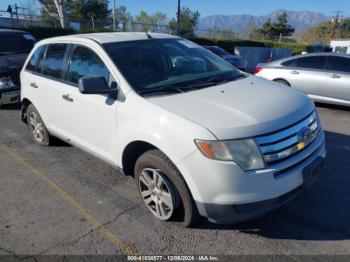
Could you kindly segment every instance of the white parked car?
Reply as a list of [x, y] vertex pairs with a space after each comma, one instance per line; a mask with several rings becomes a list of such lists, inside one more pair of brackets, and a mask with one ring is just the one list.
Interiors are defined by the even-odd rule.
[[325, 155], [324, 135], [314, 105], [307, 96], [292, 89], [281, 89], [278, 84], [240, 72], [231, 65], [209, 51], [185, 39], [164, 34], [128, 33], [100, 33], [52, 38], [39, 42], [29, 56], [21, 73], [22, 91], [22, 119], [27, 122], [35, 142], [44, 145], [49, 145], [54, 135], [122, 169], [124, 173], [135, 177], [142, 199], [153, 215], [162, 220], [174, 220], [185, 226], [191, 226], [200, 215], [218, 223], [238, 222], [259, 216], [285, 203], [292, 198], [319, 175]]

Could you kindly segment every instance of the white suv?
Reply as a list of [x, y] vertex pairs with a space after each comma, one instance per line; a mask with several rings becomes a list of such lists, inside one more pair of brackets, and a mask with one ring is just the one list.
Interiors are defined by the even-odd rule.
[[185, 226], [191, 226], [200, 215], [218, 223], [230, 223], [246, 220], [263, 214], [285, 203], [292, 198], [319, 175], [325, 155], [324, 135], [314, 105], [303, 93], [290, 89], [282, 89], [278, 84], [243, 73], [209, 51], [187, 40], [170, 35], [150, 33], [101, 33], [69, 36], [47, 39], [38, 43], [30, 54], [21, 73], [22, 93], [22, 119], [28, 124], [35, 142], [44, 145], [49, 145], [53, 136], [72, 144], [123, 170], [125, 174], [135, 177], [142, 199], [153, 215], [162, 220], [173, 220]]

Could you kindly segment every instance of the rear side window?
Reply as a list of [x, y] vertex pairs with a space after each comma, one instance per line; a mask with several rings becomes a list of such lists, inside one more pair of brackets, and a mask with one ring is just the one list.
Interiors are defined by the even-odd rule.
[[88, 48], [81, 46], [76, 46], [73, 51], [71, 57], [68, 69], [67, 76], [67, 81], [77, 84], [80, 78], [86, 76], [104, 76], [109, 83], [109, 71], [103, 62], [95, 52]]
[[26, 67], [26, 70], [34, 72], [41, 72], [41, 65], [44, 53], [45, 53], [46, 46], [41, 46], [37, 48], [31, 57]]
[[327, 60], [326, 70], [342, 72], [350, 73], [350, 58], [340, 57], [333, 56], [329, 56]]
[[311, 69], [315, 69], [320, 70], [325, 68], [326, 57], [324, 56], [310, 56], [308, 57], [303, 57], [295, 59], [290, 60], [283, 63], [282, 64], [282, 65], [290, 67], [297, 67]]
[[286, 61], [282, 63], [280, 63], [284, 66], [288, 67], [292, 67], [296, 66], [296, 63], [297, 59], [293, 59]]
[[65, 53], [67, 45], [65, 44], [50, 44], [47, 49], [45, 59], [43, 63], [43, 74], [52, 77], [60, 79], [63, 70]]

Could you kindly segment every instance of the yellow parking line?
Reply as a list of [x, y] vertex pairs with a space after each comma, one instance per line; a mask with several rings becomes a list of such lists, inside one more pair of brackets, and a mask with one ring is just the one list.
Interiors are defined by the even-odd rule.
[[102, 226], [103, 225], [99, 222], [90, 214], [82, 207], [78, 204], [76, 200], [55, 183], [48, 177], [34, 167], [28, 162], [21, 157], [13, 150], [7, 146], [0, 143], [0, 150], [5, 152], [19, 162], [19, 163], [42, 181], [46, 183], [55, 193], [61, 197], [74, 208], [92, 225], [94, 229], [98, 229], [102, 234], [116, 246], [126, 255], [137, 255], [137, 252], [126, 244], [126, 243], [110, 231]]

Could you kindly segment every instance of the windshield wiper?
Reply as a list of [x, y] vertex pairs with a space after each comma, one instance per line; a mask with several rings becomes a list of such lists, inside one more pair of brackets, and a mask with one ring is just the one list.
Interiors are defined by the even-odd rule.
[[225, 78], [213, 77], [210, 78], [205, 81], [197, 83], [193, 83], [185, 87], [180, 88], [183, 89], [192, 89], [203, 88], [207, 87], [212, 86], [223, 84], [245, 77], [244, 73], [234, 77], [229, 78]]
[[159, 88], [152, 88], [148, 89], [138, 90], [137, 93], [141, 95], [146, 95], [150, 94], [155, 95], [175, 93], [183, 93], [186, 91], [193, 90], [197, 90], [197, 89], [226, 83], [232, 81], [233, 81], [246, 76], [244, 74], [240, 74], [240, 75], [234, 77], [228, 78], [224, 78], [224, 79], [217, 77], [212, 77], [206, 80], [207, 81], [202, 81], [198, 83], [190, 83], [189, 85], [181, 86], [177, 85], [179, 84], [170, 84], [158, 87]]
[[184, 92], [179, 89], [181, 88], [175, 88], [174, 86], [170, 85], [166, 85], [156, 88], [148, 89], [138, 90], [137, 93], [141, 95], [154, 94], [152, 95], [159, 94], [163, 94], [178, 93], [182, 93]]

